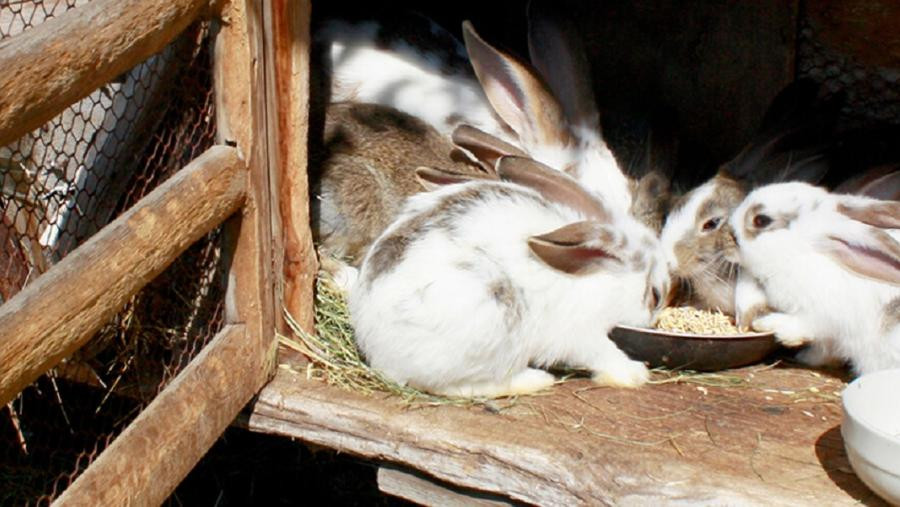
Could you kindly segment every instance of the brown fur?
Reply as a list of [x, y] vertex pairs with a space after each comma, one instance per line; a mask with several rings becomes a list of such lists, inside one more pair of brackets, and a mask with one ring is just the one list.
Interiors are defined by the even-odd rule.
[[880, 228], [900, 228], [900, 202], [894, 201], [881, 201], [867, 205], [859, 205], [844, 203], [838, 205], [837, 211], [855, 220]]
[[[418, 166], [435, 166], [457, 173], [484, 174], [476, 165], [451, 159], [452, 144], [435, 130], [417, 118], [385, 106], [354, 103], [336, 103], [327, 108], [322, 152], [313, 154], [313, 191], [318, 198], [329, 202], [313, 202], [313, 233], [322, 250], [347, 260], [351, 265], [359, 265], [369, 246], [395, 218], [407, 197], [423, 190], [414, 172]], [[326, 213], [322, 208], [336, 209], [337, 223], [323, 223]]]
[[[706, 202], [699, 207], [694, 218], [695, 231], [680, 240], [673, 246], [677, 261], [681, 269], [672, 273], [684, 282], [677, 287], [681, 293], [677, 296], [678, 303], [691, 305], [706, 309], [717, 309], [729, 313], [733, 311], [733, 286], [736, 270], [731, 262], [716, 260], [723, 255], [727, 258], [736, 248], [733, 236], [727, 225], [728, 217], [746, 195], [742, 184], [724, 174], [719, 174], [713, 179], [716, 183], [714, 191]], [[704, 233], [701, 226], [709, 220], [717, 217], [721, 220], [717, 229]], [[675, 210], [683, 207], [689, 196], [684, 196], [676, 205]]]

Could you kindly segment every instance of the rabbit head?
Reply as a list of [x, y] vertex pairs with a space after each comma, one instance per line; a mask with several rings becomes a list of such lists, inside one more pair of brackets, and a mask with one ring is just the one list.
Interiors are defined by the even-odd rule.
[[729, 260], [734, 248], [730, 229], [727, 225], [728, 218], [745, 196], [747, 190], [756, 186], [777, 181], [820, 181], [829, 167], [828, 141], [836, 116], [838, 99], [823, 101], [818, 98], [820, 91], [818, 86], [806, 80], [798, 80], [785, 88], [773, 99], [755, 135], [733, 159], [723, 164], [715, 177], [677, 199], [667, 217], [660, 237], [675, 279], [673, 300], [705, 309], [717, 309], [727, 313], [735, 313], [734, 289], [738, 273], [737, 266]]
[[468, 21], [463, 23], [464, 42], [477, 77], [489, 101], [498, 115], [518, 135], [518, 144], [534, 159], [571, 175], [588, 190], [600, 196], [612, 208], [628, 211], [632, 204], [632, 195], [627, 178], [601, 135], [599, 117], [590, 83], [588, 63], [579, 39], [563, 19], [548, 13], [535, 13], [537, 2], [530, 2], [528, 14], [528, 36], [531, 64], [486, 42]]
[[759, 331], [774, 331], [781, 342], [787, 346], [810, 345], [799, 357], [803, 361], [818, 365], [833, 359], [849, 361], [857, 374], [900, 365], [900, 262], [900, 202], [829, 193], [821, 188], [798, 182], [768, 185], [751, 192], [729, 220], [735, 235], [741, 267], [760, 285], [769, 313], [753, 318], [752, 326]]

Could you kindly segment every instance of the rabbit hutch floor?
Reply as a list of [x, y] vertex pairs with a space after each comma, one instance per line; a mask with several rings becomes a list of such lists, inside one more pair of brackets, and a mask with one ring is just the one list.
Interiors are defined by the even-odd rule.
[[384, 491], [423, 503], [524, 502], [546, 505], [687, 503], [793, 505], [883, 504], [853, 473], [845, 455], [840, 433], [841, 411], [839, 395], [846, 381], [828, 372], [804, 369], [780, 363], [738, 369], [707, 377], [655, 375], [657, 383], [633, 390], [598, 387], [585, 378], [565, 381], [544, 394], [471, 406], [410, 406], [389, 395], [366, 397], [306, 377], [301, 368], [282, 365], [272, 382], [260, 392], [247, 422], [252, 430], [290, 437], [381, 462], [379, 485]]

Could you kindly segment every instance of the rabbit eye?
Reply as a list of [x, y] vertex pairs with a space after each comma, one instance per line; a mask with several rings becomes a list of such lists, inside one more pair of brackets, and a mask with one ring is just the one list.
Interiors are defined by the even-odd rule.
[[707, 232], [717, 229], [721, 222], [721, 217], [713, 217], [703, 223], [702, 228], [703, 232]]
[[753, 224], [755, 228], [761, 229], [766, 227], [772, 223], [773, 219], [767, 215], [759, 214], [754, 216], [753, 220]]

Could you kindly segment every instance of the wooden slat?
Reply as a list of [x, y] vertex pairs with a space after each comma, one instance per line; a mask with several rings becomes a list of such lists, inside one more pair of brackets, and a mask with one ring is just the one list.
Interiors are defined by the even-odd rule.
[[541, 505], [665, 505], [669, 503], [711, 505], [885, 505], [851, 472], [840, 436], [841, 411], [839, 394], [845, 384], [830, 373], [787, 367], [755, 366], [703, 378], [628, 389], [599, 387], [585, 379], [569, 381], [538, 396], [496, 401], [486, 407], [419, 406], [412, 410], [395, 397], [351, 393], [283, 367], [258, 396], [248, 423], [251, 430], [286, 436], [368, 458], [419, 470], [442, 482], [476, 490], [497, 493], [527, 503]]
[[0, 116], [0, 146], [5, 145], [38, 127], [58, 114], [66, 107], [80, 99], [161, 49], [196, 18], [203, 8], [209, 5], [209, 0], [94, 0], [0, 43]]
[[268, 156], [265, 87], [265, 66], [262, 27], [262, 2], [255, 0], [235, 0], [226, 5], [222, 14], [223, 23], [216, 36], [213, 61], [217, 109], [217, 136], [220, 142], [233, 143], [248, 159], [248, 200], [241, 215], [228, 223], [225, 231], [227, 239], [234, 247], [226, 299], [226, 319], [230, 322], [241, 322], [247, 325], [248, 339], [255, 344], [254, 353], [263, 356], [270, 367], [253, 378], [258, 388], [270, 378], [276, 347], [274, 336], [275, 322], [281, 306], [276, 287], [274, 260], [278, 255], [275, 246], [281, 233], [272, 227], [270, 220], [275, 205], [270, 188], [270, 161]]
[[0, 307], [0, 406], [4, 405], [40, 375], [79, 348], [133, 295], [169, 265], [180, 253], [238, 209], [244, 200], [246, 175], [243, 164], [234, 148], [218, 146], [210, 149], [142, 199], [128, 211], [107, 226]]
[[378, 486], [381, 491], [421, 505], [439, 505], [445, 507], [466, 507], [511, 506], [512, 502], [496, 495], [491, 495], [468, 491], [435, 482], [421, 474], [389, 466], [380, 466], [377, 473], [377, 480]]
[[[277, 194], [280, 202], [279, 214], [273, 214], [273, 228], [283, 231], [283, 270], [281, 264], [282, 258], [277, 258], [276, 272], [283, 273], [284, 306], [303, 330], [313, 332], [313, 288], [318, 265], [310, 231], [309, 194], [307, 171], [307, 148], [309, 101], [310, 2], [306, 0], [274, 0], [267, 3], [266, 17], [267, 89], [269, 132], [269, 148], [273, 194]], [[288, 332], [287, 328], [280, 322], [281, 332]]]
[[66, 490], [57, 500], [55, 505], [159, 505], [165, 500], [212, 445], [259, 387], [254, 380], [265, 367], [255, 349], [256, 344], [248, 340], [243, 325], [229, 325], [219, 333], [198, 355]]

